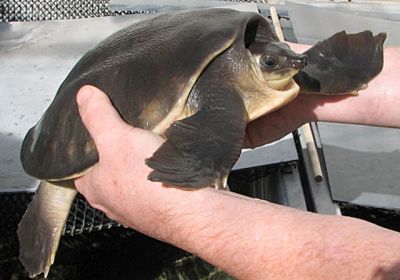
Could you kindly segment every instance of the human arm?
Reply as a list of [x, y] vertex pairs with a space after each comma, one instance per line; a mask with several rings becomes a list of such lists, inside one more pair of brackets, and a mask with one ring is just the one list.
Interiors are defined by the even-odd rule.
[[[398, 66], [400, 62], [400, 48], [386, 48], [384, 52], [384, 66], [381, 73], [369, 83], [368, 88], [364, 90], [360, 90], [358, 96], [351, 96], [347, 95], [333, 96], [305, 94], [301, 94], [292, 102], [280, 109], [256, 120], [249, 124], [247, 130], [247, 140], [246, 145], [252, 147], [256, 147], [266, 143], [274, 141], [286, 135], [307, 122], [320, 121], [348, 123], [392, 127], [400, 127], [400, 86]], [[304, 52], [309, 46], [290, 43], [291, 48], [298, 52]]]
[[86, 197], [91, 205], [104, 211], [109, 217], [141, 232], [184, 249], [197, 255], [240, 279], [284, 279], [296, 277], [298, 279], [362, 279], [374, 278], [375, 274], [392, 270], [391, 275], [399, 275], [400, 251], [400, 239], [399, 234], [362, 221], [349, 218], [317, 215], [230, 193], [207, 188], [194, 191], [188, 191], [148, 181], [147, 176], [150, 170], [144, 163], [144, 159], [150, 157], [162, 142], [161, 138], [147, 131], [130, 127], [122, 121], [104, 94], [92, 88], [86, 87], [78, 95], [78, 102], [82, 119], [93, 137], [99, 152], [100, 160], [86, 175], [75, 181], [77, 189]]

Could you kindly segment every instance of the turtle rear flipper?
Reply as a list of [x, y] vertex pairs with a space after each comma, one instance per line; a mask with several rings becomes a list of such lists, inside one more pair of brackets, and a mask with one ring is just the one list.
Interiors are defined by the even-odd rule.
[[383, 66], [383, 44], [386, 38], [386, 33], [380, 33], [374, 37], [371, 31], [366, 31], [354, 34], [347, 34], [343, 31], [333, 35], [329, 38], [318, 43], [303, 54], [307, 54], [308, 64], [295, 77], [296, 82], [300, 85], [301, 93], [322, 93], [329, 94], [350, 93], [361, 89], [373, 78], [378, 75]]
[[74, 188], [56, 186], [49, 182], [42, 180], [20, 223], [17, 231], [20, 245], [20, 259], [28, 272], [30, 277], [43, 273], [46, 278], [51, 265], [53, 264], [63, 229], [71, 206], [77, 192]]
[[213, 102], [209, 102], [195, 114], [185, 119], [173, 123], [167, 130], [165, 134], [167, 139], [146, 163], [153, 170], [149, 175], [149, 180], [190, 188], [198, 188], [212, 186], [219, 188], [225, 188], [228, 174], [240, 154], [244, 139], [246, 124], [246, 111], [242, 100], [238, 94], [229, 92], [220, 92], [216, 90], [210, 94], [207, 93], [208, 89], [204, 89], [201, 97], [212, 98]]

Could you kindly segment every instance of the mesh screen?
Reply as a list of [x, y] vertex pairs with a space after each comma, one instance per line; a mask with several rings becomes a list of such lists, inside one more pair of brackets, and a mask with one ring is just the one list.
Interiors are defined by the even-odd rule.
[[27, 0], [23, 1], [19, 0], [8, 0], [4, 1], [0, 1], [0, 22], [25, 21], [59, 20], [64, 19], [72, 19], [98, 17], [105, 16], [126, 14], [147, 13], [149, 11], [110, 11], [109, 6], [109, 0]]
[[[98, 231], [104, 228], [109, 228], [120, 225], [118, 223], [111, 220], [102, 212], [91, 207], [83, 197], [78, 193], [71, 208], [63, 234], [72, 236], [86, 232]], [[33, 193], [0, 193], [0, 235], [4, 238], [14, 235], [18, 224], [21, 218], [33, 196]]]
[[[0, 22], [23, 21], [31, 21], [52, 20], [85, 18], [105, 16], [125, 14], [148, 13], [152, 11], [131, 10], [127, 11], [111, 11], [109, 8], [109, 0], [24, 0], [4, 0], [0, 2]], [[242, 2], [265, 3], [265, 0], [231, 0], [227, 2]], [[211, 2], [219, 2], [217, 0]]]
[[[183, 279], [187, 280], [194, 279], [233, 279], [218, 269], [208, 264], [202, 260], [183, 251], [120, 226], [116, 223], [107, 218], [103, 213], [90, 207], [81, 195], [77, 195], [69, 215], [55, 263], [52, 267], [48, 279], [56, 280], [94, 279], [98, 280], [119, 279], [144, 279], [153, 279], [168, 280]], [[13, 279], [28, 280], [27, 274], [18, 259], [18, 241], [16, 233], [17, 226], [28, 204], [33, 197], [33, 193], [0, 193], [0, 279]], [[283, 168], [291, 168], [292, 164], [286, 167], [280, 166], [269, 168], [259, 168], [243, 172], [235, 171], [230, 178], [229, 185], [234, 189], [240, 189], [245, 175], [247, 185], [263, 186], [268, 187], [269, 177]], [[100, 229], [114, 227], [108, 231]]]
[[57, 0], [27, 1], [9, 0], [2, 4], [1, 5], [3, 6], [1, 10], [1, 20], [5, 22], [10, 21], [24, 21], [43, 20], [68, 19], [95, 17], [109, 15], [108, 6], [108, 0]]
[[[102, 212], [91, 207], [82, 195], [78, 194], [71, 208], [63, 233], [64, 235], [71, 236], [79, 235], [85, 232], [99, 231], [103, 229], [120, 226], [120, 224], [111, 220]], [[0, 193], [0, 236], [6, 239], [10, 237], [14, 238], [17, 226], [21, 218], [33, 196], [33, 193], [23, 192], [17, 193]], [[229, 178], [229, 184], [232, 190], [240, 193], [245, 191], [245, 195], [256, 197], [261, 197], [258, 192], [252, 193], [252, 186], [256, 187], [260, 185], [260, 179], [263, 183], [263, 188], [268, 189], [269, 181], [270, 177], [286, 168], [291, 170], [297, 164], [291, 163], [269, 167], [261, 167], [233, 172]]]
[[119, 226], [118, 223], [111, 220], [102, 212], [91, 207], [83, 197], [79, 194], [78, 194], [70, 211], [63, 233], [71, 236], [85, 232], [99, 231], [105, 228], [110, 228], [114, 226]]

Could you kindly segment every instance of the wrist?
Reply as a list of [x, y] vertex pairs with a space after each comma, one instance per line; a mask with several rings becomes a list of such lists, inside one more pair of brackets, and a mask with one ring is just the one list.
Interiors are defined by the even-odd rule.
[[195, 190], [185, 190], [185, 189], [167, 186], [160, 183], [146, 180], [139, 182], [135, 182], [135, 186], [131, 196], [127, 195], [121, 198], [118, 208], [120, 214], [115, 218], [123, 224], [145, 234], [162, 241], [167, 242], [182, 248], [182, 244], [190, 230], [190, 221], [196, 219], [195, 215], [200, 211], [201, 206], [207, 203], [207, 193], [211, 190], [210, 188]]

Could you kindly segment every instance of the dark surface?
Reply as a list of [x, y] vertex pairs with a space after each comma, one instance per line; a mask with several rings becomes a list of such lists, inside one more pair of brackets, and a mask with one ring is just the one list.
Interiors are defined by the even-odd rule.
[[[103, 229], [99, 231], [85, 232], [74, 236], [63, 236], [56, 258], [55, 263], [51, 268], [48, 278], [50, 280], [60, 279], [64, 280], [89, 279], [109, 280], [118, 279], [179, 279], [220, 279], [230, 279], [226, 274], [196, 257], [172, 246], [145, 236], [132, 230], [121, 227], [109, 229]], [[17, 225], [31, 196], [22, 193], [8, 194], [2, 193], [0, 197], [0, 203], [2, 207], [0, 213], [0, 280], [19, 279], [29, 279], [18, 258], [18, 240], [16, 234]], [[77, 218], [71, 211], [70, 218]], [[91, 209], [86, 210], [90, 212], [95, 210]]]
[[348, 216], [353, 217], [365, 220], [383, 227], [396, 231], [400, 232], [400, 210], [378, 208], [355, 205], [350, 203], [340, 202], [339, 205], [343, 216]]
[[[52, 280], [93, 279], [105, 280], [110, 279], [189, 279], [231, 279], [229, 276], [198, 258], [186, 252], [133, 231], [122, 227], [107, 229], [108, 226], [117, 225], [105, 217], [103, 213], [91, 208], [79, 194], [71, 210], [66, 227], [66, 234], [62, 237], [60, 246], [55, 263], [52, 267], [48, 279]], [[18, 259], [18, 243], [16, 233], [17, 225], [32, 195], [24, 193], [2, 193], [0, 197], [0, 257], [0, 280], [17, 279], [29, 279]], [[297, 163], [293, 162], [288, 164], [254, 168], [233, 172], [230, 177], [229, 182], [230, 187], [237, 192], [250, 196], [279, 201], [281, 196], [274, 187], [280, 174], [295, 172]]]
[[[65, 280], [80, 279], [97, 279], [101, 280], [112, 279], [176, 279], [180, 277], [184, 279], [219, 279], [213, 277], [225, 275], [221, 271], [198, 258], [172, 246], [158, 241], [128, 229], [120, 228], [116, 228], [93, 233], [87, 233], [73, 237], [63, 237], [57, 255], [56, 260], [50, 271], [48, 279], [61, 279]], [[1, 254], [2, 259], [0, 265], [0, 279], [29, 279], [17, 257], [17, 247], [15, 243], [13, 247], [8, 249], [8, 255]], [[1, 244], [0, 248], [4, 251], [5, 245]]]

